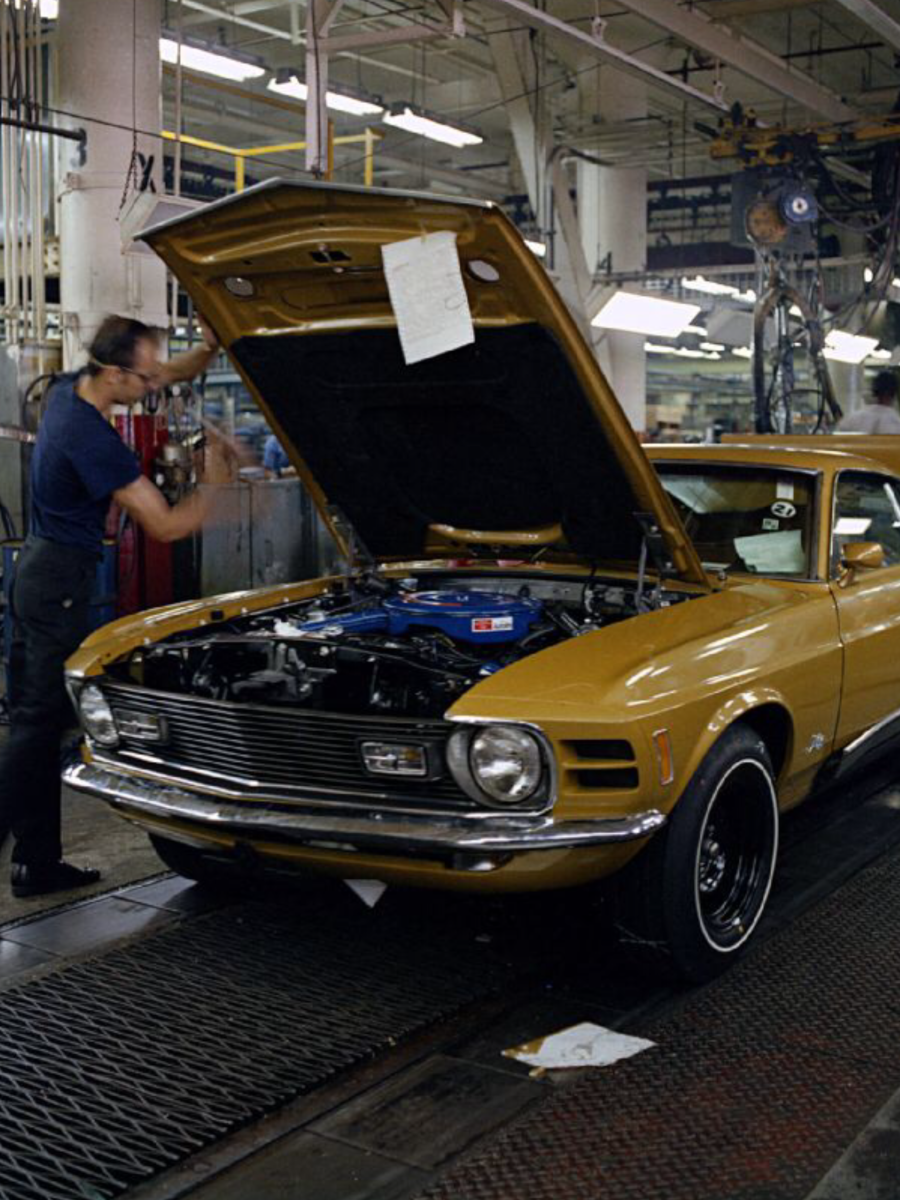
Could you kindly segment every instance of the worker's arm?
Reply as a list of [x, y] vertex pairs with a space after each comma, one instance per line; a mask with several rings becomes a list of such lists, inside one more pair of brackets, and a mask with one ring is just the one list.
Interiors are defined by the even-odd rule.
[[203, 318], [199, 315], [198, 320], [203, 340], [197, 345], [159, 366], [160, 386], [167, 386], [173, 383], [188, 381], [205, 372], [221, 347], [216, 336]]
[[[195, 491], [171, 508], [160, 490], [145, 476], [141, 475], [131, 483], [113, 492], [113, 499], [152, 539], [162, 542], [172, 542], [188, 536], [198, 530], [212, 514], [216, 499], [215, 490]], [[207, 449], [207, 468], [203, 481], [215, 484], [227, 483], [233, 476], [233, 463], [224, 444], [210, 444]]]

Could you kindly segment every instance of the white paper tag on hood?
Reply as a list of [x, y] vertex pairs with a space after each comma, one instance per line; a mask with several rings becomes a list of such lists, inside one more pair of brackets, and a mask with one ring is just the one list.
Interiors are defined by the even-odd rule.
[[461, 271], [455, 233], [451, 231], [441, 231], [383, 246], [382, 252], [385, 274], [405, 361], [408, 365], [433, 357], [474, 342], [474, 328]]

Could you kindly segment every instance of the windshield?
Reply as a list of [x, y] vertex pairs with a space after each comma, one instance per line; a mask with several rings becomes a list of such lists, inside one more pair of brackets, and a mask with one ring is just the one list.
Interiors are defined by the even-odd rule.
[[654, 464], [665, 490], [669, 493], [704, 566], [710, 570], [745, 572], [769, 576], [807, 578], [814, 574], [811, 567], [814, 520], [815, 477], [794, 471], [736, 465], [700, 466], [695, 463], [658, 463]]

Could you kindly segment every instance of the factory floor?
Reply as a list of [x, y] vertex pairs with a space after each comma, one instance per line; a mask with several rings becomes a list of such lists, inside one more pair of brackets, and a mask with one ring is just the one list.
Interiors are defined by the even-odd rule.
[[[474, 900], [390, 889], [373, 910], [340, 883], [296, 897], [217, 894], [162, 871], [143, 834], [93, 801], [69, 794], [64, 803], [66, 856], [105, 870], [97, 891], [16, 901], [0, 886], [0, 1200], [348, 1200], [799, 1200], [898, 1200], [900, 1196], [900, 830], [900, 787], [885, 773], [817, 799], [784, 818], [782, 859], [769, 913], [755, 952], [715, 983], [699, 988], [676, 988], [631, 974], [584, 894]], [[586, 1021], [651, 1041], [652, 1047], [612, 1067], [534, 1074], [502, 1052], [538, 1036]]]
[[105, 892], [164, 870], [145, 834], [129, 823], [118, 818], [102, 804], [86, 803], [83, 798], [65, 791], [63, 799], [63, 840], [65, 858], [80, 866], [95, 866], [103, 872], [100, 881], [92, 887], [80, 889], [76, 892], [21, 899], [12, 897], [9, 886], [11, 839], [0, 849], [0, 924], [30, 916], [69, 900], [79, 899], [101, 892]]

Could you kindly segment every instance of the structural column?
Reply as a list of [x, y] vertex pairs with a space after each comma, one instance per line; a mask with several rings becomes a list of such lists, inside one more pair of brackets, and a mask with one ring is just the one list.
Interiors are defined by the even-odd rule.
[[845, 415], [860, 409], [871, 399], [865, 392], [864, 371], [862, 365], [849, 364], [830, 360], [827, 364], [835, 395]]
[[[611, 168], [580, 161], [578, 165], [577, 191], [579, 222], [584, 250], [591, 273], [609, 267], [613, 272], [646, 270], [647, 249], [646, 208], [647, 201], [646, 168]], [[646, 367], [643, 334], [607, 333], [596, 341], [599, 361], [634, 429], [644, 430], [646, 422]], [[646, 114], [645, 85], [611, 68], [604, 67], [582, 75], [579, 83], [582, 108], [585, 114], [601, 113], [605, 122], [619, 123], [643, 118]]]
[[119, 0], [80, 0], [59, 5], [57, 104], [73, 127], [81, 126], [88, 132], [85, 162], [79, 162], [70, 142], [60, 143], [60, 194], [61, 288], [64, 366], [69, 369], [83, 362], [83, 352], [103, 318], [110, 313], [133, 316], [151, 325], [166, 324], [165, 267], [151, 254], [123, 254], [119, 224], [120, 208], [134, 148], [138, 154], [125, 208], [135, 195], [135, 186], [161, 191], [162, 143], [156, 135], [161, 129], [160, 0], [144, 0], [128, 5]]

